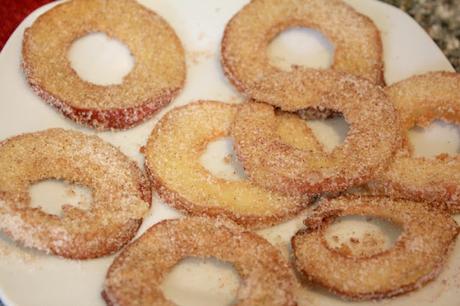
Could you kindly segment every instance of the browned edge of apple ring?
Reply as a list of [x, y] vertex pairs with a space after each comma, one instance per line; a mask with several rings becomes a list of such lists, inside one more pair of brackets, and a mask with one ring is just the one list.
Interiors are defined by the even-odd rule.
[[[51, 254], [73, 259], [90, 259], [110, 254], [118, 250], [131, 240], [137, 231], [151, 203], [151, 189], [150, 182], [137, 165], [116, 148], [97, 137], [73, 131], [60, 129], [50, 129], [44, 131], [18, 135], [0, 143], [0, 216], [0, 228], [3, 232], [21, 245], [44, 251]], [[31, 207], [29, 188], [32, 184], [49, 179], [55, 179], [85, 186], [91, 190], [92, 200], [90, 208], [86, 210], [66, 204], [62, 206], [62, 216], [48, 214], [39, 207]]]
[[[310, 281], [319, 284], [334, 293], [349, 299], [357, 300], [380, 299], [402, 294], [420, 288], [439, 274], [445, 262], [459, 232], [459, 227], [453, 218], [444, 210], [436, 208], [428, 204], [404, 200], [397, 200], [381, 197], [354, 197], [347, 196], [329, 200], [323, 200], [313, 214], [303, 222], [308, 227], [299, 231], [291, 240], [296, 268]], [[382, 218], [402, 227], [403, 231], [393, 246], [389, 249], [371, 256], [359, 257], [343, 253], [330, 247], [324, 237], [325, 229], [338, 217], [357, 215]]]
[[[127, 129], [148, 119], [158, 110], [170, 102], [179, 92], [184, 85], [186, 72], [184, 51], [180, 41], [174, 31], [166, 21], [154, 12], [131, 0], [110, 0], [106, 1], [83, 0], [65, 2], [54, 7], [39, 17], [30, 27], [25, 30], [22, 49], [22, 65], [27, 80], [34, 91], [45, 101], [71, 120], [89, 127], [99, 129]], [[126, 44], [135, 60], [134, 67], [124, 78], [121, 84], [114, 84], [105, 86], [93, 84], [80, 78], [71, 66], [67, 56], [68, 51], [73, 42], [79, 38], [93, 32], [102, 32]]]
[[162, 282], [171, 269], [183, 259], [190, 257], [208, 258], [213, 257], [224, 262], [233, 264], [242, 281], [236, 297], [238, 305], [295, 306], [294, 291], [296, 284], [295, 277], [287, 262], [278, 250], [264, 239], [252, 232], [243, 229], [227, 219], [220, 218], [212, 219], [204, 217], [187, 217], [180, 219], [161, 221], [150, 228], [138, 239], [129, 245], [117, 256], [107, 272], [102, 295], [108, 305], [174, 305], [165, 298], [160, 287]]

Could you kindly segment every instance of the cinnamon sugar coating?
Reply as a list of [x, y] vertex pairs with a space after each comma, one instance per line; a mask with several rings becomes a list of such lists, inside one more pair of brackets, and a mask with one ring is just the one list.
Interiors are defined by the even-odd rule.
[[[188, 214], [213, 216], [224, 215], [241, 225], [257, 228], [282, 222], [296, 214], [309, 205], [312, 199], [306, 196], [286, 196], [260, 187], [247, 180], [234, 181], [218, 178], [203, 167], [199, 160], [202, 153], [206, 150], [207, 144], [221, 137], [229, 136], [230, 127], [233, 122], [238, 106], [234, 105], [210, 101], [200, 101], [181, 107], [175, 108], [165, 115], [155, 127], [148, 140], [145, 150], [145, 163], [147, 171], [157, 192], [170, 205]], [[285, 130], [279, 132], [286, 134]]]
[[[350, 299], [360, 300], [386, 298], [397, 295], [420, 288], [439, 274], [445, 262], [459, 232], [459, 228], [456, 222], [446, 211], [435, 208], [428, 204], [404, 200], [396, 200], [380, 197], [342, 197], [334, 199], [322, 201], [312, 216], [305, 220], [306, 229], [300, 230], [292, 239], [292, 244], [296, 268], [310, 280], [323, 286], [332, 292]], [[351, 215], [370, 216], [382, 218], [402, 227], [403, 232], [392, 248], [377, 254], [365, 257], [344, 254], [330, 247], [324, 237], [324, 231], [336, 218]]]
[[387, 171], [368, 184], [371, 192], [398, 198], [403, 198], [430, 202], [441, 205], [446, 204], [452, 213], [460, 212], [460, 159], [459, 155], [451, 156], [442, 154], [434, 158], [416, 157], [412, 156], [412, 149], [407, 139], [407, 131], [414, 126], [426, 126], [437, 119], [456, 124], [460, 124], [460, 74], [448, 72], [432, 72], [409, 78], [386, 88], [387, 94], [401, 115], [403, 135], [406, 139], [396, 158]]
[[[267, 0], [253, 0], [236, 14], [227, 24], [221, 45], [222, 63], [225, 74], [236, 88], [249, 98], [268, 103], [288, 111], [294, 111], [300, 102], [307, 108], [324, 95], [336, 91], [336, 83], [348, 73], [365, 78], [378, 85], [384, 85], [382, 49], [382, 44], [379, 31], [371, 20], [340, 0], [289, 0], [285, 1]], [[316, 29], [326, 36], [335, 46], [335, 51], [332, 69], [312, 69], [296, 66], [290, 71], [283, 71], [271, 65], [266, 52], [267, 47], [273, 38], [287, 28], [298, 26]]]
[[[59, 129], [50, 129], [44, 131], [20, 135], [0, 142], [0, 229], [13, 239], [24, 246], [38, 249], [52, 254], [74, 259], [85, 259], [99, 257], [115, 252], [128, 242], [135, 234], [151, 202], [151, 190], [148, 180], [134, 162], [130, 160], [116, 148], [95, 136], [89, 136], [78, 132]], [[30, 207], [29, 187], [33, 184], [48, 179], [56, 179], [87, 186], [92, 191], [92, 202], [89, 210], [84, 210], [68, 205], [62, 205], [62, 216], [51, 215], [38, 208]]]
[[[173, 29], [158, 15], [132, 0], [73, 0], [59, 4], [39, 17], [24, 33], [22, 52], [24, 73], [33, 90], [48, 103], [69, 118], [78, 123], [99, 129], [125, 129], [142, 122], [150, 117], [159, 109], [170, 102], [178, 93], [184, 84], [186, 71], [184, 50]], [[132, 70], [123, 80], [122, 84], [104, 86], [93, 84], [81, 79], [71, 67], [67, 54], [72, 43], [79, 38], [93, 32], [102, 32], [121, 41], [127, 45], [136, 61]]]
[[165, 298], [160, 288], [162, 282], [169, 271], [183, 259], [190, 256], [206, 258], [213, 257], [219, 260], [233, 264], [242, 280], [237, 296], [237, 305], [266, 306], [296, 306], [294, 299], [295, 278], [287, 263], [278, 250], [261, 237], [220, 218], [214, 219], [198, 217], [180, 219], [163, 221], [154, 225], [137, 240], [132, 243], [117, 256], [109, 269], [105, 280], [103, 296], [107, 304], [123, 306], [132, 305], [175, 305]]
[[[351, 126], [344, 143], [329, 153], [324, 151], [320, 146], [310, 139], [308, 144], [300, 147], [279, 137], [277, 133], [277, 117], [272, 106], [260, 103], [247, 103], [240, 106], [230, 134], [235, 138], [235, 150], [248, 176], [260, 186], [286, 194], [293, 194], [335, 192], [368, 182], [376, 173], [386, 168], [391, 161], [398, 145], [399, 125], [398, 117], [393, 106], [381, 89], [367, 81], [351, 77], [336, 84], [337, 92], [322, 98], [315, 105], [343, 113], [345, 119]], [[314, 138], [310, 130], [293, 131], [293, 138]]]

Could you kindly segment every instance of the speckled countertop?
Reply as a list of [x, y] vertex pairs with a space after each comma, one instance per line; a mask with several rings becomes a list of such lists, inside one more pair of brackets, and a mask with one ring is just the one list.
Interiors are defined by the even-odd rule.
[[413, 17], [427, 32], [444, 52], [458, 73], [460, 70], [460, 0], [379, 0], [393, 5], [405, 11]]

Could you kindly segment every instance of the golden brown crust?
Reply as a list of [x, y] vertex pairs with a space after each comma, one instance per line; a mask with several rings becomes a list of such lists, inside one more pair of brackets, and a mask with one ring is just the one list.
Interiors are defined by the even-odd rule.
[[[319, 0], [290, 0], [286, 1], [264, 0], [253, 0], [236, 14], [229, 22], [226, 27], [221, 45], [222, 63], [225, 74], [236, 88], [247, 96], [256, 100], [274, 105], [288, 111], [293, 111], [301, 100], [306, 109], [322, 96], [335, 91], [337, 82], [348, 74], [352, 74], [365, 78], [378, 85], [384, 85], [382, 50], [382, 44], [379, 31], [369, 18], [358, 13], [342, 1], [338, 0], [323, 1]], [[267, 46], [274, 37], [287, 28], [299, 26], [317, 29], [323, 33], [335, 46], [333, 69], [322, 70], [299, 67], [293, 67], [292, 71], [286, 72], [270, 65], [266, 52]]]
[[[0, 229], [13, 239], [27, 247], [32, 247], [52, 254], [74, 259], [85, 259], [103, 256], [117, 251], [135, 235], [151, 202], [151, 188], [148, 180], [136, 164], [111, 145], [94, 136], [90, 136], [77, 132], [58, 129], [51, 129], [44, 131], [20, 135], [4, 141], [0, 143], [0, 214]], [[32, 184], [47, 179], [56, 179], [84, 185], [92, 191], [92, 202], [90, 210], [83, 210], [64, 204], [62, 216], [49, 215], [39, 208], [30, 208], [30, 197], [27, 190]]]
[[[263, 103], [247, 103], [240, 106], [231, 133], [235, 140], [235, 150], [248, 176], [258, 185], [287, 194], [334, 192], [365, 183], [389, 164], [398, 145], [399, 126], [398, 117], [393, 106], [381, 89], [364, 80], [357, 79], [350, 76], [350, 78], [336, 84], [337, 93], [323, 97], [317, 102], [318, 106], [342, 112], [350, 126], [350, 130], [343, 144], [327, 154], [321, 147], [310, 141], [310, 146], [298, 147], [282, 139], [275, 133], [277, 121], [273, 107]], [[307, 138], [312, 131], [303, 131], [300, 135]]]
[[[371, 191], [396, 198], [404, 198], [412, 200], [446, 204], [452, 213], [460, 212], [460, 157], [443, 154], [433, 158], [416, 157], [412, 156], [412, 149], [407, 139], [398, 153], [396, 158], [387, 171], [368, 184]], [[416, 125], [425, 126], [438, 119], [453, 123], [460, 124], [460, 74], [445, 72], [433, 72], [408, 78], [385, 89], [390, 99], [395, 105], [401, 115], [403, 136], [407, 138], [407, 131]]]
[[312, 198], [305, 196], [284, 196], [259, 187], [245, 180], [233, 181], [218, 178], [205, 169], [201, 164], [199, 160], [208, 143], [220, 137], [225, 137], [229, 135], [230, 128], [237, 110], [237, 106], [228, 104], [210, 101], [202, 101], [176, 108], [165, 115], [155, 127], [148, 140], [145, 150], [145, 167], [154, 187], [163, 200], [170, 205], [188, 214], [195, 215], [206, 215], [212, 217], [224, 215], [241, 225], [253, 228], [266, 226], [282, 222], [295, 215], [311, 203]]
[[[420, 288], [439, 274], [459, 232], [459, 228], [455, 221], [443, 210], [436, 209], [425, 203], [420, 203], [404, 200], [393, 200], [381, 197], [342, 197], [332, 200], [324, 200], [319, 206], [312, 216], [305, 220], [307, 228], [299, 231], [292, 239], [293, 252], [297, 269], [310, 280], [323, 286], [332, 292], [347, 298], [358, 300], [387, 298]], [[343, 254], [328, 246], [324, 236], [324, 231], [336, 218], [351, 215], [371, 216], [383, 218], [403, 227], [403, 232], [391, 249], [368, 257], [359, 257]]]
[[[22, 52], [24, 73], [33, 90], [42, 98], [66, 116], [78, 123], [99, 129], [125, 129], [142, 122], [150, 117], [159, 109], [170, 102], [178, 93], [185, 83], [185, 57], [183, 48], [173, 29], [160, 16], [131, 0], [73, 0], [58, 5], [42, 15], [25, 31]], [[91, 32], [105, 32], [108, 36], [117, 38], [128, 46], [136, 62], [133, 69], [124, 79], [122, 84], [105, 86], [96, 85], [81, 79], [71, 67], [67, 57], [68, 49], [75, 40]]]
[[232, 263], [242, 279], [242, 283], [237, 295], [238, 305], [268, 306], [273, 305], [281, 306], [296, 305], [294, 298], [295, 278], [288, 265], [279, 251], [262, 238], [251, 232], [247, 231], [224, 219], [211, 219], [200, 217], [178, 219], [163, 221], [154, 225], [144, 234], [121, 252], [115, 259], [108, 271], [104, 285], [103, 297], [108, 305], [174, 305], [163, 296], [160, 286], [164, 278], [173, 267], [183, 259], [190, 256], [206, 258], [214, 257], [222, 261]]

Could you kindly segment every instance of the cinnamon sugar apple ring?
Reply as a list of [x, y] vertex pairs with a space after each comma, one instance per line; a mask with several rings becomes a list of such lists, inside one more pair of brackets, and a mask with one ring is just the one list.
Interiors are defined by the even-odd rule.
[[[136, 233], [151, 202], [151, 188], [148, 180], [134, 162], [130, 160], [116, 148], [95, 136], [89, 136], [78, 132], [59, 129], [52, 129], [44, 131], [20, 135], [0, 142], [0, 230], [22, 245], [64, 257], [75, 259], [85, 259], [99, 257], [115, 252], [128, 242]], [[62, 216], [48, 214], [39, 208], [31, 207], [28, 189], [32, 184], [47, 179], [57, 179], [87, 186], [92, 191], [92, 202], [89, 210], [84, 210], [68, 205], [62, 206]]]
[[233, 264], [242, 279], [242, 283], [237, 294], [238, 302], [234, 305], [277, 306], [296, 306], [294, 299], [295, 277], [291, 271], [288, 264], [279, 251], [264, 239], [253, 233], [242, 229], [231, 222], [221, 219], [212, 219], [200, 217], [188, 218], [163, 221], [154, 225], [145, 233], [121, 252], [115, 259], [108, 271], [104, 285], [103, 297], [108, 305], [175, 305], [164, 297], [160, 286], [167, 273], [178, 263], [183, 259], [193, 256], [206, 258], [213, 257]]
[[200, 161], [200, 157], [206, 148], [208, 143], [220, 137], [228, 136], [237, 110], [237, 105], [208, 101], [201, 101], [177, 108], [166, 114], [154, 128], [148, 140], [145, 150], [145, 165], [152, 182], [161, 198], [170, 205], [188, 214], [195, 215], [206, 215], [210, 216], [225, 215], [241, 225], [252, 227], [260, 227], [281, 222], [298, 213], [311, 202], [311, 198], [306, 196], [285, 196], [259, 187], [246, 180], [228, 180], [217, 177], [204, 168]]
[[[397, 140], [399, 131], [398, 118], [393, 106], [388, 100], [383, 91], [367, 82], [361, 83], [346, 82], [337, 84], [337, 93], [323, 97], [317, 104], [343, 113], [345, 120], [350, 124], [350, 129], [344, 143], [328, 153], [318, 147], [299, 147], [282, 139], [275, 133], [277, 124], [275, 111], [272, 106], [261, 103], [248, 103], [241, 105], [232, 128], [231, 133], [235, 141], [235, 151], [247, 174], [255, 183], [268, 189], [280, 192], [284, 194], [300, 194], [304, 193], [313, 194], [339, 191], [368, 182], [377, 171], [381, 171], [390, 163], [398, 144]], [[308, 131], [304, 131], [303, 135], [308, 135]]]
[[[186, 71], [184, 50], [173, 29], [158, 15], [132, 0], [73, 0], [58, 5], [42, 15], [25, 31], [22, 50], [24, 71], [28, 81], [35, 92], [49, 104], [53, 106], [60, 112], [77, 123], [100, 129], [125, 129], [142, 122], [153, 115], [156, 111], [170, 102], [178, 93], [184, 84]], [[123, 80], [122, 84], [102, 86], [82, 80], [71, 67], [67, 57], [68, 49], [75, 40], [91, 32], [102, 32], [121, 41], [127, 45], [136, 61], [133, 69]]]
[[[253, 0], [235, 15], [226, 26], [221, 46], [221, 60], [225, 74], [236, 88], [248, 97], [280, 107], [287, 111], [293, 111], [297, 102], [302, 101], [308, 107], [316, 101], [323, 95], [335, 91], [335, 84], [343, 77], [343, 73], [356, 75], [365, 78], [378, 85], [384, 85], [382, 50], [382, 44], [379, 31], [369, 18], [360, 14], [342, 1], [338, 0], [325, 1], [321, 0], [290, 0], [286, 1], [266, 0]], [[335, 46], [334, 62], [331, 69], [324, 70], [303, 68], [295, 65], [291, 71], [283, 71], [271, 65], [266, 52], [267, 47], [272, 39], [286, 28], [299, 26], [317, 29], [327, 37]]]
[[[371, 191], [398, 198], [404, 198], [435, 203], [446, 204], [452, 213], [460, 212], [460, 157], [443, 154], [434, 158], [416, 157], [412, 156], [410, 145], [407, 140], [388, 170], [368, 184]], [[390, 86], [386, 90], [390, 99], [399, 111], [401, 115], [403, 134], [415, 125], [426, 126], [434, 120], [439, 119], [460, 125], [460, 75], [456, 73], [444, 72], [433, 72], [422, 75], [415, 76]]]
[[[459, 232], [459, 228], [454, 219], [447, 214], [445, 210], [436, 209], [425, 203], [421, 203], [405, 200], [394, 200], [382, 197], [342, 197], [332, 200], [323, 201], [311, 217], [305, 220], [306, 229], [300, 230], [292, 239], [292, 244], [295, 263], [298, 270], [311, 281], [319, 284], [331, 291], [347, 298], [359, 300], [385, 298], [405, 293], [419, 288], [437, 276], [440, 272], [445, 262]], [[403, 232], [392, 247], [385, 251], [369, 256], [355, 256], [343, 253], [329, 246], [324, 237], [324, 231], [336, 218], [351, 215], [371, 216], [382, 218], [402, 227]]]

